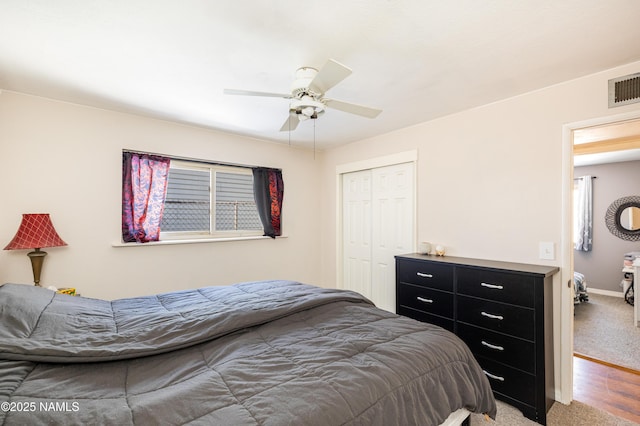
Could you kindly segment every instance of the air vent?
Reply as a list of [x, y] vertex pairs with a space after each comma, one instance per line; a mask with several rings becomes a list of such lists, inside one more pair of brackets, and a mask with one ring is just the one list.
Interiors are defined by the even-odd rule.
[[614, 107], [636, 103], [640, 102], [640, 73], [637, 73], [608, 80], [609, 104], [609, 108]]

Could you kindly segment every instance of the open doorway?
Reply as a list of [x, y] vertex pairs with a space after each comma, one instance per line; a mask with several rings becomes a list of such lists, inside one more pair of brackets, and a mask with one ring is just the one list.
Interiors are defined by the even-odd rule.
[[[640, 120], [635, 119], [576, 129], [573, 132], [574, 183], [583, 187], [586, 179], [591, 184], [592, 206], [591, 244], [586, 244], [589, 237], [579, 238], [583, 243], [573, 254], [573, 270], [578, 273], [574, 278], [576, 297], [574, 309], [574, 354], [609, 364], [640, 371], [640, 359], [636, 356], [640, 351], [640, 332], [636, 329], [634, 319], [634, 306], [624, 297], [628, 296], [629, 280], [633, 278], [632, 268], [625, 268], [625, 255], [640, 253], [640, 242], [623, 239], [610, 230], [605, 220], [606, 214], [611, 204], [624, 197], [640, 195]], [[574, 202], [572, 223], [577, 224], [576, 213], [579, 202]]]

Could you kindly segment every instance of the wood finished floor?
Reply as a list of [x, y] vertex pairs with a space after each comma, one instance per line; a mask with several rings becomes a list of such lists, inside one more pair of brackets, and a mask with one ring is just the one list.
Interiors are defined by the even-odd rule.
[[574, 399], [578, 401], [600, 409], [622, 418], [640, 424], [640, 372], [609, 365], [579, 356], [574, 356]]

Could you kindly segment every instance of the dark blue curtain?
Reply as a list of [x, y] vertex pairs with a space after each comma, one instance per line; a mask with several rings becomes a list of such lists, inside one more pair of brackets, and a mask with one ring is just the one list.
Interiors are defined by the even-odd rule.
[[254, 197], [256, 202], [257, 210], [264, 228], [264, 235], [273, 238], [281, 235], [281, 216], [283, 197], [283, 186], [282, 171], [278, 169], [264, 168], [253, 168], [253, 181]]

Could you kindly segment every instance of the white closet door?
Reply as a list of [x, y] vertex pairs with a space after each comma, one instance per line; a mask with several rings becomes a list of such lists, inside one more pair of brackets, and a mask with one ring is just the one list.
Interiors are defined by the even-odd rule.
[[413, 252], [414, 242], [414, 166], [412, 162], [396, 165], [344, 174], [342, 178], [343, 190], [342, 208], [343, 214], [343, 287], [360, 293], [369, 298], [379, 307], [395, 313], [395, 255]]
[[406, 163], [397, 165], [379, 168], [372, 170], [372, 284], [372, 300], [378, 307], [395, 313], [395, 255], [413, 252], [414, 242], [414, 167], [412, 163]]
[[366, 297], [371, 299], [371, 170], [343, 174], [343, 287], [360, 293]]

